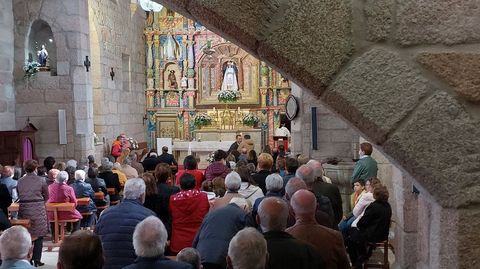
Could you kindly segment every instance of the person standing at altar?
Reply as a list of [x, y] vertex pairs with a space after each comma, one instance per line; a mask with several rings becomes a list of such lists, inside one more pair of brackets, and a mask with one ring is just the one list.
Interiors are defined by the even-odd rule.
[[117, 160], [117, 158], [121, 156], [123, 148], [124, 148], [124, 140], [122, 136], [120, 134], [113, 143], [112, 141], [111, 155]]
[[275, 136], [277, 136], [290, 137], [291, 135], [291, 134], [289, 130], [285, 125], [285, 123], [281, 123], [280, 127], [275, 130]]
[[244, 137], [243, 141], [240, 143], [238, 148], [242, 149], [245, 148], [247, 149], [247, 153], [251, 150], [255, 149], [254, 148], [254, 141], [252, 140], [250, 135], [246, 134]]
[[220, 177], [225, 178], [226, 176], [230, 171], [230, 169], [226, 166], [225, 159], [227, 156], [226, 152], [222, 150], [216, 150], [214, 154], [214, 162], [209, 165], [206, 169], [205, 172], [205, 176], [206, 180], [212, 180], [216, 177]]
[[232, 151], [240, 149], [239, 148], [240, 143], [241, 145], [242, 140], [242, 136], [241, 134], [237, 134], [235, 140], [235, 141], [230, 147], [227, 153], [228, 154], [230, 154]]
[[167, 146], [163, 146], [162, 149], [162, 154], [157, 158], [160, 164], [161, 163], [165, 163], [167, 164], [171, 167], [173, 175], [174, 173], [175, 175], [178, 169], [178, 164], [173, 155], [168, 153], [168, 148]]

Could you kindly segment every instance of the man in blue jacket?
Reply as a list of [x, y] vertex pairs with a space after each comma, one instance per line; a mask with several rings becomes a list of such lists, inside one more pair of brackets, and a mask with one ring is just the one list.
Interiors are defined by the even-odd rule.
[[143, 205], [145, 198], [145, 191], [146, 187], [143, 179], [135, 178], [127, 181], [124, 188], [124, 200], [118, 205], [109, 207], [108, 209], [104, 210], [95, 228], [95, 233], [100, 236], [104, 250], [105, 260], [104, 269], [119, 269], [124, 267], [133, 263], [136, 257], [132, 241], [133, 235], [136, 225], [149, 216], [155, 216], [154, 212], [144, 207]]

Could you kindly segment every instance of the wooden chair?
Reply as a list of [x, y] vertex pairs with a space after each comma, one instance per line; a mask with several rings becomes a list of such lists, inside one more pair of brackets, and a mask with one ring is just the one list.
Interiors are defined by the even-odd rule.
[[54, 228], [52, 241], [53, 245], [48, 245], [49, 252], [51, 249], [53, 247], [59, 246], [61, 242], [65, 236], [65, 225], [68, 223], [74, 223], [79, 221], [79, 219], [73, 219], [59, 220], [58, 212], [72, 212], [75, 208], [75, 203], [46, 203], [47, 212], [53, 212], [54, 218], [53, 220], [49, 220], [50, 223], [54, 223]]
[[[110, 196], [115, 195], [116, 195], [116, 193], [115, 188], [107, 188], [107, 191]], [[121, 201], [117, 200], [115, 201], [110, 201], [110, 205], [115, 205], [119, 203]]]
[[[99, 192], [95, 192], [95, 200], [104, 200], [105, 196], [103, 192], [101, 191]], [[104, 210], [109, 207], [107, 206], [109, 205], [104, 205], [106, 206], [96, 206], [97, 208], [97, 215], [98, 215]]]
[[[390, 269], [389, 264], [388, 255], [389, 249], [390, 247], [393, 251], [393, 246], [389, 243], [388, 239], [384, 241], [377, 243], [369, 243], [368, 248], [368, 256], [369, 258], [365, 261], [364, 265], [364, 269], [371, 268], [377, 268]], [[373, 251], [378, 248], [383, 251], [383, 261], [377, 261], [379, 260], [373, 261], [371, 258]]]

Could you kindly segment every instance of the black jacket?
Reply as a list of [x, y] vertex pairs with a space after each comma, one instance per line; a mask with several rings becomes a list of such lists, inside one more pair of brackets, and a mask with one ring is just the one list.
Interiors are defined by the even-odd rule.
[[369, 205], [365, 210], [365, 212], [357, 224], [362, 239], [368, 242], [382, 242], [388, 238], [389, 229], [391, 220], [392, 212], [391, 207], [388, 202], [381, 202], [376, 200]]
[[286, 232], [280, 231], [271, 231], [263, 234], [267, 242], [267, 247], [269, 255], [267, 266], [270, 269], [311, 269], [326, 268], [324, 260], [314, 247], [302, 241], [296, 239]]
[[264, 195], [267, 193], [266, 187], [266, 183], [265, 181], [267, 176], [271, 174], [271, 172], [267, 170], [261, 170], [251, 176], [254, 180], [262, 190]]
[[115, 201], [119, 200], [119, 196], [118, 194], [121, 190], [121, 186], [119, 180], [118, 175], [114, 173], [111, 171], [105, 171], [101, 173], [99, 173], [98, 177], [104, 179], [107, 188], [115, 188], [115, 194], [110, 196], [110, 201]]
[[338, 224], [342, 219], [343, 215], [342, 204], [342, 200], [339, 189], [336, 185], [328, 183], [321, 181], [316, 181], [312, 186], [312, 190], [316, 196], [319, 194], [325, 196], [329, 198], [331, 203], [334, 215], [334, 226], [338, 225]]
[[154, 171], [157, 164], [160, 163], [159, 159], [155, 156], [150, 156], [152, 157], [147, 157], [143, 160], [142, 164], [145, 172], [150, 171]]

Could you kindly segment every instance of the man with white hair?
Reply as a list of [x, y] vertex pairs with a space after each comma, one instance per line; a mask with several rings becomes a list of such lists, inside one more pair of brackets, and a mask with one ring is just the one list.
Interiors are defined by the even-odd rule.
[[316, 180], [323, 181], [331, 184], [332, 182], [330, 178], [326, 177], [324, 171], [322, 163], [316, 160], [312, 159], [308, 161], [306, 165], [310, 167], [314, 170], [314, 175]]
[[233, 236], [240, 230], [247, 226], [253, 226], [253, 222], [248, 213], [247, 201], [245, 198], [233, 197], [230, 203], [218, 209], [209, 212], [205, 217], [193, 242], [192, 246], [197, 249], [202, 253], [201, 262], [205, 269], [218, 268], [226, 268], [226, 262], [225, 258], [228, 250], [228, 245]]
[[267, 243], [264, 237], [254, 228], [245, 228], [237, 233], [232, 239], [229, 244], [227, 260], [228, 268], [235, 269], [265, 269], [267, 258]]
[[4, 231], [0, 237], [0, 250], [2, 261], [0, 269], [7, 269], [14, 268], [25, 269], [36, 268], [31, 265], [29, 261], [31, 257], [32, 251], [32, 246], [31, 237], [27, 229], [21, 226], [14, 226]]
[[317, 223], [315, 219], [316, 205], [316, 198], [313, 193], [307, 190], [299, 190], [291, 197], [291, 206], [295, 214], [296, 224], [285, 231], [297, 239], [312, 244], [322, 256], [326, 263], [327, 268], [340, 269], [350, 268], [349, 259], [348, 259], [342, 236], [339, 232], [321, 225]]
[[121, 268], [133, 263], [136, 257], [132, 241], [132, 236], [136, 225], [149, 216], [155, 216], [154, 212], [144, 207], [143, 204], [145, 200], [145, 191], [146, 187], [143, 179], [135, 178], [127, 181], [124, 190], [124, 200], [118, 205], [109, 207], [108, 209], [104, 210], [95, 227], [95, 233], [100, 236], [103, 245], [105, 257], [105, 262], [104, 269], [116, 268]]
[[122, 268], [127, 269], [141, 269], [145, 268], [154, 269], [158, 268], [165, 269], [192, 269], [191, 265], [187, 263], [170, 260], [164, 256], [165, 248], [168, 235], [164, 225], [161, 220], [154, 216], [149, 216], [137, 224], [133, 233], [133, 246], [137, 257], [132, 264]]
[[259, 205], [264, 198], [269, 197], [277, 197], [281, 198], [284, 196], [283, 179], [278, 173], [274, 173], [267, 176], [265, 180], [267, 193], [266, 193], [264, 197], [257, 198], [254, 204], [252, 212], [252, 216], [255, 220], [257, 214], [258, 208]]
[[[310, 166], [306, 165], [301, 165], [296, 172], [296, 176], [300, 178], [304, 181], [307, 186], [308, 190], [312, 191], [317, 199], [317, 213], [323, 213], [327, 214], [326, 218], [321, 216], [320, 219], [324, 219], [327, 221], [319, 221], [320, 224], [333, 229], [338, 229], [338, 224], [342, 217], [342, 202], [339, 190], [337, 186], [333, 184], [329, 184], [322, 181], [316, 181], [316, 175], [314, 171]], [[319, 184], [321, 184], [321, 188], [318, 188]], [[319, 216], [317, 216], [317, 220], [319, 220]], [[315, 186], [318, 189], [314, 189]]]
[[89, 198], [89, 202], [88, 205], [77, 205], [77, 209], [80, 213], [84, 213], [84, 217], [81, 221], [81, 228], [92, 227], [95, 221], [96, 217], [96, 207], [94, 202], [95, 194], [93, 189], [90, 184], [85, 182], [85, 178], [86, 174], [84, 170], [75, 170], [75, 182], [70, 186], [74, 189], [76, 198]]
[[232, 171], [225, 177], [225, 184], [226, 192], [224, 196], [220, 198], [215, 199], [212, 204], [211, 209], [211, 210], [215, 210], [223, 207], [230, 203], [230, 200], [235, 197], [238, 197], [243, 198], [243, 196], [237, 192], [240, 190], [241, 184], [241, 179], [240, 175], [236, 172]]
[[313, 246], [296, 239], [289, 234], [285, 232], [288, 215], [288, 207], [285, 201], [276, 197], [268, 197], [260, 203], [256, 220], [262, 230], [267, 243], [267, 247], [269, 255], [269, 259], [267, 265], [268, 268], [283, 269], [292, 269], [290, 268], [303, 269], [326, 268], [323, 259]]

